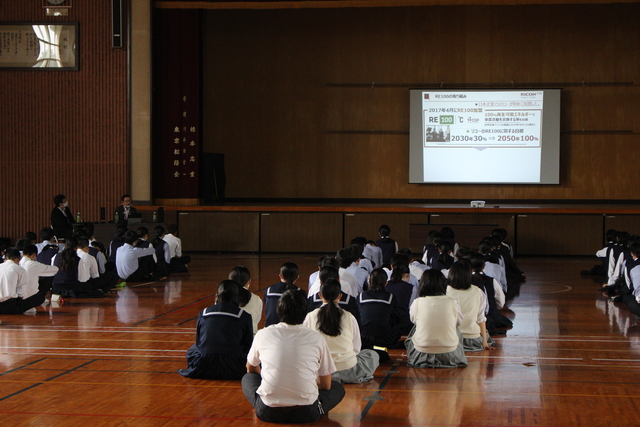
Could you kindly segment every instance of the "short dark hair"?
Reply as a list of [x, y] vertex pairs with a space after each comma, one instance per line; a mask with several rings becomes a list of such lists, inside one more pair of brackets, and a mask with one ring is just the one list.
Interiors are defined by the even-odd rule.
[[472, 283], [472, 275], [470, 261], [464, 259], [454, 263], [449, 270], [448, 276], [449, 284], [452, 288], [461, 290], [465, 290], [470, 288]]
[[29, 256], [35, 254], [37, 254], [37, 248], [35, 245], [31, 244], [24, 246], [23, 252], [22, 250], [23, 255]]
[[124, 199], [128, 197], [128, 198], [132, 198], [131, 197], [129, 194], [125, 194], [121, 196], [121, 201], [124, 202]]
[[391, 230], [389, 226], [387, 225], [381, 225], [379, 228], [379, 234], [383, 237], [388, 237], [390, 234]]
[[40, 238], [43, 240], [50, 240], [54, 235], [53, 229], [50, 227], [45, 227], [40, 230]]
[[167, 227], [167, 233], [169, 234], [173, 234], [177, 232], [178, 230], [178, 226], [175, 224], [169, 224]]
[[60, 205], [66, 198], [66, 196], [61, 194], [59, 194], [54, 197], [53, 201], [56, 207]]
[[441, 271], [436, 269], [432, 269], [424, 271], [424, 272], [420, 280], [419, 291], [419, 297], [446, 295], [447, 281]]
[[77, 248], [83, 249], [89, 246], [89, 242], [88, 238], [84, 237], [79, 237], [77, 240]]
[[309, 304], [305, 292], [299, 289], [295, 290], [289, 290], [285, 291], [278, 301], [277, 312], [281, 322], [291, 325], [298, 325], [303, 323], [308, 311]]
[[5, 250], [5, 258], [11, 260], [19, 260], [20, 258], [20, 251], [14, 247], [12, 247]]
[[131, 245], [137, 241], [138, 240], [138, 236], [136, 232], [131, 230], [129, 230], [124, 233], [124, 242], [129, 244]]
[[319, 274], [318, 276], [321, 283], [325, 283], [327, 280], [332, 279], [339, 280], [339, 273], [337, 269], [331, 266], [325, 266], [320, 269]]

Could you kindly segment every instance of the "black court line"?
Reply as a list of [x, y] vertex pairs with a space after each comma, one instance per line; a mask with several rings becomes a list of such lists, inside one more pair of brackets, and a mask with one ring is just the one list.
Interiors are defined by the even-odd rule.
[[393, 374], [399, 372], [395, 369], [400, 365], [402, 359], [397, 359], [392, 366], [387, 372], [386, 376], [383, 380], [378, 389], [372, 396], [367, 397], [363, 398], [370, 401], [368, 403], [365, 407], [362, 412], [360, 417], [359, 422], [363, 422], [364, 419], [375, 402], [383, 399], [380, 396], [380, 392], [382, 391]]
[[[63, 372], [43, 381], [39, 382], [6, 396], [0, 398], [0, 401], [3, 401], [17, 395], [50, 381], [68, 373], [72, 372], [85, 366], [96, 361], [97, 360], [91, 360], [76, 367]], [[47, 358], [44, 358], [37, 361], [45, 360]], [[30, 363], [36, 363], [38, 361]], [[16, 369], [12, 370], [15, 371]], [[24, 365], [27, 366], [29, 365]]]
[[44, 360], [46, 360], [46, 358], [43, 358], [39, 359], [29, 363], [13, 369], [0, 374], [0, 376], [8, 374], [27, 367], [34, 364]]

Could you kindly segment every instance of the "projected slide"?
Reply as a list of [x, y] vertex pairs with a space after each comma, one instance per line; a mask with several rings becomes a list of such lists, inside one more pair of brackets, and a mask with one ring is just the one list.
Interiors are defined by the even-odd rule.
[[411, 89], [410, 94], [410, 183], [478, 183], [559, 184], [559, 141], [560, 91], [556, 89], [455, 90], [439, 89]]
[[543, 92], [490, 92], [486, 93], [470, 92], [465, 93], [455, 92], [424, 92], [423, 100], [424, 146], [496, 147], [522, 146], [539, 147], [541, 137]]

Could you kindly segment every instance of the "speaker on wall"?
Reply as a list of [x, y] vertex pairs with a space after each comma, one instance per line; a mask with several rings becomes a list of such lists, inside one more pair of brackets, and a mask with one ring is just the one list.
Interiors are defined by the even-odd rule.
[[123, 48], [122, 22], [122, 0], [112, 0], [112, 48]]
[[224, 154], [220, 153], [201, 153], [201, 163], [200, 186], [204, 203], [222, 202], [225, 198], [225, 193], [226, 179], [224, 165]]

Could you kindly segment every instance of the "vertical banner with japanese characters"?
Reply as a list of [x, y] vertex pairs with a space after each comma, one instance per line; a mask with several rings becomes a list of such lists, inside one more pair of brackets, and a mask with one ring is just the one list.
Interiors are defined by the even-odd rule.
[[154, 152], [154, 197], [165, 199], [196, 199], [200, 197], [199, 180], [199, 159], [201, 151], [201, 94], [200, 13], [196, 10], [166, 10], [158, 9], [156, 13], [154, 41]]

